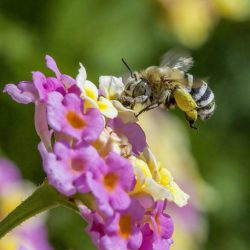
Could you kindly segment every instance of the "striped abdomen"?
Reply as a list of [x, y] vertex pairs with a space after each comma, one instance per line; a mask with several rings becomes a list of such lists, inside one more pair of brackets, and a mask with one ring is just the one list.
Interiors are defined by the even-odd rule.
[[201, 119], [202, 120], [206, 120], [210, 118], [213, 114], [215, 109], [215, 101], [213, 92], [211, 90], [206, 82], [202, 80], [198, 79], [194, 79], [193, 85], [191, 88], [190, 94], [191, 94], [193, 98], [196, 102], [198, 106], [197, 113], [198, 111], [198, 115]]

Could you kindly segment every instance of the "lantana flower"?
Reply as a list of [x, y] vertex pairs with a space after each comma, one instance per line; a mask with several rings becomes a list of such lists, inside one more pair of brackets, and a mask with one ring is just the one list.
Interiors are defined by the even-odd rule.
[[175, 183], [171, 174], [167, 169], [161, 166], [161, 163], [156, 162], [154, 157], [149, 149], [146, 149], [142, 155], [141, 159], [133, 157], [130, 158], [133, 163], [135, 171], [137, 178], [137, 183], [133, 193], [144, 192], [151, 195], [156, 201], [159, 200], [166, 199], [170, 201], [174, 201], [177, 205], [181, 207], [186, 205], [188, 200], [189, 196], [181, 190], [179, 186]]
[[85, 183], [78, 184], [77, 180], [85, 176], [88, 171], [92, 171], [94, 173], [100, 168], [103, 163], [102, 160], [95, 149], [91, 146], [85, 142], [83, 142], [75, 148], [71, 148], [67, 143], [60, 142], [56, 142], [54, 146], [54, 152], [47, 152], [43, 144], [39, 144], [39, 150], [43, 159], [43, 163], [44, 169], [48, 176], [48, 180], [50, 184], [54, 186], [62, 193], [68, 196], [72, 195], [77, 193], [78, 189], [85, 187]]
[[83, 111], [85, 105], [85, 101], [80, 99], [77, 95], [73, 94], [74, 93], [67, 94], [63, 97], [62, 95], [57, 92], [49, 94], [47, 105], [47, 112], [48, 122], [51, 128], [58, 132], [66, 134], [73, 137], [78, 140], [92, 141], [96, 140], [102, 131], [104, 127], [104, 121], [98, 109], [92, 108], [88, 108], [84, 114]]
[[100, 239], [100, 244], [102, 248], [106, 250], [112, 249], [119, 249], [123, 250], [130, 249], [132, 250], [139, 249], [142, 243], [142, 233], [139, 226], [142, 222], [144, 215], [145, 211], [138, 201], [132, 199], [129, 207], [121, 212], [117, 212], [111, 217], [107, 221], [105, 226], [106, 230], [106, 234]]
[[143, 241], [140, 249], [147, 250], [151, 249], [164, 250], [169, 249], [170, 245], [173, 243], [171, 239], [173, 232], [174, 228], [173, 226], [173, 222], [170, 216], [164, 213], [164, 211], [166, 207], [166, 202], [162, 201], [158, 201], [153, 209], [147, 213], [146, 218], [147, 216], [146, 222], [142, 227], [143, 237]]
[[43, 161], [43, 167], [49, 183], [66, 199], [77, 206], [82, 216], [88, 223], [87, 231], [95, 245], [101, 250], [116, 249], [126, 250], [167, 249], [172, 242], [173, 223], [170, 216], [166, 214], [166, 207], [167, 201], [173, 201], [181, 207], [187, 203], [188, 196], [178, 187], [169, 171], [161, 167], [147, 145], [145, 133], [138, 124], [134, 111], [126, 108], [119, 102], [119, 98], [124, 88], [121, 78], [110, 76], [103, 76], [99, 78], [99, 88], [88, 80], [85, 68], [81, 65], [76, 80], [60, 72], [55, 62], [50, 56], [46, 56], [46, 66], [55, 73], [55, 77], [47, 77], [39, 72], [33, 72], [33, 82], [21, 82], [17, 85], [7, 84], [4, 90], [16, 101], [23, 104], [34, 103], [36, 107], [35, 112], [35, 119], [36, 129], [41, 141], [38, 147]]
[[91, 81], [87, 80], [87, 76], [85, 68], [80, 64], [79, 74], [77, 76], [77, 85], [81, 91], [81, 97], [84, 98], [86, 103], [87, 107], [94, 107], [99, 109], [105, 116], [109, 118], [113, 118], [117, 116], [117, 111], [113, 105], [109, 100], [104, 97], [100, 96], [98, 98], [98, 90], [97, 88]]
[[87, 178], [87, 182], [89, 187], [96, 199], [98, 203], [100, 210], [108, 215], [112, 215], [114, 212], [114, 210], [120, 211], [125, 209], [129, 206], [130, 202], [130, 198], [128, 192], [132, 191], [135, 182], [135, 178], [132, 166], [128, 160], [116, 154], [111, 151], [105, 160], [105, 164], [99, 169], [96, 179], [93, 173], [88, 173]]

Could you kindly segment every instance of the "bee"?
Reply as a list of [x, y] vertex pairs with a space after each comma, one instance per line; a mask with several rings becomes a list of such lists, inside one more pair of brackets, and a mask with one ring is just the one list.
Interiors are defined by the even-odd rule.
[[204, 121], [208, 119], [213, 115], [215, 108], [215, 102], [214, 95], [207, 82], [192, 75], [187, 73], [193, 65], [193, 59], [187, 52], [181, 51], [171, 50], [162, 57], [162, 60], [160, 66], [151, 66], [143, 70], [133, 72], [123, 58], [122, 61], [130, 72], [130, 76], [125, 83], [124, 89], [119, 98], [120, 102], [126, 107], [133, 109], [136, 104], [142, 104], [142, 109], [137, 113], [137, 117], [144, 112], [151, 110], [159, 106], [168, 109], [172, 108], [176, 106], [185, 113], [186, 119], [189, 123], [190, 127], [197, 129], [193, 126], [198, 117]]

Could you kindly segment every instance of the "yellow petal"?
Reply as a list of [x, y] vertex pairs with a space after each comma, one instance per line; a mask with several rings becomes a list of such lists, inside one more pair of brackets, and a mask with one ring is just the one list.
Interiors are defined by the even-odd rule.
[[102, 114], [109, 118], [115, 118], [118, 114], [117, 110], [116, 109], [113, 105], [112, 102], [111, 102], [107, 99], [103, 97], [100, 97], [99, 101], [97, 102], [99, 110], [100, 110]]
[[135, 167], [139, 168], [143, 172], [144, 176], [152, 178], [152, 176], [147, 164], [142, 160], [138, 159], [136, 159], [134, 163], [135, 165]]
[[93, 99], [86, 96], [84, 99], [84, 113], [86, 113], [86, 110], [89, 108], [94, 108], [99, 109], [97, 102], [93, 100]]
[[84, 86], [85, 95], [90, 98], [96, 101], [97, 101], [98, 97], [98, 90], [94, 83], [93, 83], [90, 81], [86, 80]]
[[160, 184], [164, 185], [162, 186], [166, 186], [169, 185], [172, 181], [173, 183], [173, 178], [170, 172], [165, 168], [161, 168], [159, 172], [160, 178]]

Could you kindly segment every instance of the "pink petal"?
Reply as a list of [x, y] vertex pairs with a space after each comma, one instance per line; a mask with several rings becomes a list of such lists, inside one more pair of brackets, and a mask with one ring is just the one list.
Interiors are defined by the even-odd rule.
[[124, 210], [128, 208], [130, 204], [130, 200], [131, 202], [129, 195], [122, 189], [118, 187], [110, 194], [110, 202], [112, 207], [117, 210], [120, 211]]
[[46, 62], [46, 66], [52, 71], [55, 73], [57, 78], [60, 78], [61, 74], [54, 59], [50, 56], [48, 55], [46, 55], [45, 58]]
[[6, 93], [6, 92], [11, 96], [13, 100], [19, 103], [26, 104], [33, 102], [35, 102], [38, 96], [37, 97], [37, 92], [32, 82], [21, 82], [17, 85], [13, 84], [7, 84], [4, 89], [3, 92]]
[[45, 146], [48, 150], [52, 148], [51, 141], [51, 134], [49, 130], [47, 119], [47, 115], [46, 104], [39, 101], [37, 103], [36, 101], [35, 112], [35, 126], [37, 133], [44, 144]]
[[117, 236], [105, 236], [101, 238], [99, 248], [101, 250], [128, 250], [127, 245], [127, 244], [124, 240]]
[[110, 152], [106, 158], [106, 162], [109, 167], [110, 167], [111, 171], [117, 174], [119, 178], [119, 184], [127, 191], [132, 191], [133, 188], [135, 184], [135, 177], [132, 165], [131, 164], [128, 160], [113, 152]]

